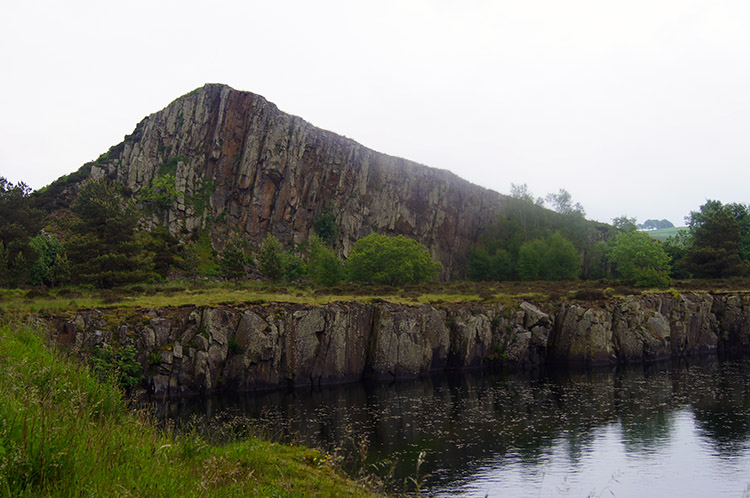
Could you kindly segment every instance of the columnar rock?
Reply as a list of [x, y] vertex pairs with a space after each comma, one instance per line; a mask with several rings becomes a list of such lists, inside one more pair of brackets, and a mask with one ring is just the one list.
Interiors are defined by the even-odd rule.
[[90, 171], [93, 177], [110, 176], [138, 195], [158, 178], [174, 175], [175, 196], [170, 205], [153, 213], [152, 223], [166, 223], [174, 235], [207, 227], [218, 242], [236, 228], [257, 242], [269, 231], [284, 243], [306, 241], [314, 233], [315, 219], [330, 208], [335, 215], [339, 231], [335, 246], [345, 256], [356, 240], [372, 232], [402, 234], [420, 240], [444, 266], [444, 275], [463, 270], [468, 250], [502, 205], [504, 197], [497, 193], [471, 184], [451, 173], [373, 151], [349, 139], [315, 127], [299, 118], [285, 113], [259, 95], [237, 91], [225, 85], [210, 84], [181, 97], [162, 110], [145, 118], [126, 139], [97, 161]]
[[516, 306], [494, 303], [456, 303], [439, 308], [430, 305], [410, 306], [391, 304], [333, 303], [317, 307], [285, 303], [233, 307], [175, 308], [134, 312], [122, 317], [115, 311], [82, 311], [72, 318], [63, 317], [49, 326], [56, 331], [58, 340], [70, 345], [85, 357], [107, 343], [113, 347], [134, 346], [154, 394], [176, 396], [225, 390], [247, 391], [348, 382], [365, 378], [388, 379], [407, 378], [440, 371], [492, 366], [509, 369], [533, 367], [552, 362], [585, 366], [642, 362], [720, 351], [738, 354], [750, 354], [749, 299], [743, 295], [713, 297], [705, 294], [631, 296], [602, 303], [544, 303], [541, 308], [525, 301]]

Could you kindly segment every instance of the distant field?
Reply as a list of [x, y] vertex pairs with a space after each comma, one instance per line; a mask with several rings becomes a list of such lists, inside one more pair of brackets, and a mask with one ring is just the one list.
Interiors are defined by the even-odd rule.
[[644, 231], [652, 237], [659, 240], [665, 240], [669, 237], [675, 235], [682, 230], [687, 230], [687, 227], [672, 227], [674, 228], [669, 228], [646, 231]]

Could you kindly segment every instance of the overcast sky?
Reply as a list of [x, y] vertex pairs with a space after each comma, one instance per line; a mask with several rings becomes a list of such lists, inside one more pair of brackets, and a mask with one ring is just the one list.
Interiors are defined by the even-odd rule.
[[0, 7], [0, 176], [38, 188], [96, 158], [131, 132], [142, 118], [165, 107], [177, 97], [207, 82], [225, 83], [237, 89], [259, 93], [286, 111], [380, 151], [451, 171], [480, 185], [508, 194], [511, 183], [526, 183], [537, 197], [564, 187], [583, 205], [589, 218], [608, 222], [616, 216], [668, 219], [677, 225], [707, 199], [750, 203], [750, 3], [745, 0], [590, 0], [449, 1], [445, 0], [311, 1], [65, 1], [3, 0]]

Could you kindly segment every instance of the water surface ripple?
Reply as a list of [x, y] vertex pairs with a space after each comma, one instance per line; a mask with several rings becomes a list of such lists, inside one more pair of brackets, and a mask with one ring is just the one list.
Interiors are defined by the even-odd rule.
[[[484, 373], [444, 375], [406, 382], [350, 385], [318, 389], [178, 401], [157, 406], [163, 417], [202, 424], [207, 430], [237, 435], [245, 425], [260, 426], [271, 437], [297, 442], [346, 456], [354, 472], [363, 470], [388, 475], [391, 488], [414, 490], [416, 482], [431, 495], [479, 497], [575, 496], [664, 497], [750, 496], [750, 360], [719, 362], [707, 359], [601, 371], [558, 371], [521, 375], [504, 375]], [[417, 459], [424, 450], [424, 461], [417, 474]]]

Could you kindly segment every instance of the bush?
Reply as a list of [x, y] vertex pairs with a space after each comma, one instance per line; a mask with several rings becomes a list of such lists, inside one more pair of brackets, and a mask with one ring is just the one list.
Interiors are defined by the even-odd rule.
[[641, 232], [632, 231], [618, 234], [610, 253], [610, 260], [615, 264], [618, 275], [623, 279], [634, 280], [636, 285], [642, 287], [668, 287], [670, 283], [670, 258], [664, 250], [660, 242]]
[[133, 388], [141, 382], [142, 378], [142, 369], [135, 357], [136, 352], [134, 346], [125, 346], [118, 349], [114, 349], [109, 345], [106, 344], [95, 348], [91, 359], [92, 369], [96, 376], [102, 381], [104, 381], [111, 377], [120, 387], [128, 390]]
[[434, 280], [438, 275], [442, 265], [433, 261], [428, 251], [418, 242], [400, 235], [395, 237], [389, 237], [374, 233], [356, 242], [346, 262], [346, 266], [351, 280], [362, 283], [374, 283], [390, 285], [418, 284]]
[[263, 275], [277, 283], [284, 275], [284, 263], [282, 253], [282, 246], [276, 237], [269, 233], [263, 241], [258, 257], [259, 268]]
[[308, 267], [308, 271], [309, 275], [315, 283], [322, 286], [331, 287], [336, 285], [345, 278], [345, 271], [343, 266], [333, 250], [322, 243], [320, 239], [314, 238], [311, 244]]

